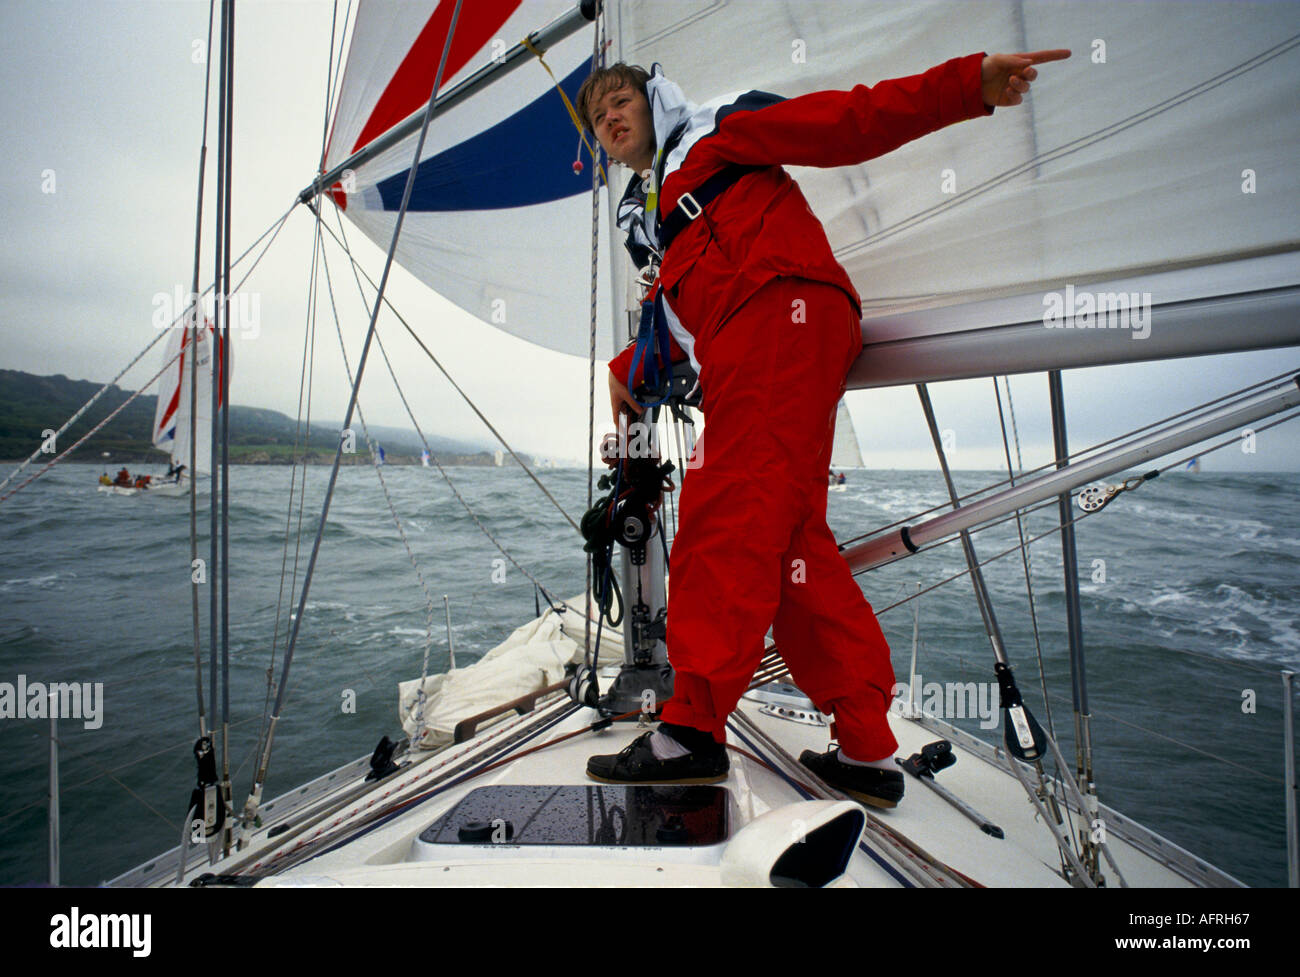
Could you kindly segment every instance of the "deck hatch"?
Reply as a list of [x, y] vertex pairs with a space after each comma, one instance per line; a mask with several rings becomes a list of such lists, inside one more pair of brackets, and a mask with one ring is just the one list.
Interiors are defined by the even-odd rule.
[[427, 844], [462, 845], [504, 844], [514, 846], [691, 847], [721, 844], [729, 838], [728, 793], [724, 787], [705, 785], [676, 785], [615, 786], [614, 785], [495, 785], [476, 788], [421, 833], [418, 840]]

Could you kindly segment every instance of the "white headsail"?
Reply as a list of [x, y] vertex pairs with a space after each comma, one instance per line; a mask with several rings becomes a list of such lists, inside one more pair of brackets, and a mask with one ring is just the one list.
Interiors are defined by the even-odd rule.
[[841, 400], [838, 406], [835, 423], [835, 430], [831, 461], [831, 468], [837, 472], [845, 468], [861, 468], [865, 467], [855, 429], [845, 401]]
[[[153, 434], [153, 445], [170, 453], [172, 465], [191, 466], [190, 426], [191, 328], [172, 328], [164, 349], [163, 362], [170, 365], [160, 378]], [[201, 472], [211, 472], [211, 432], [212, 364], [211, 349], [215, 335], [215, 328], [209, 321], [198, 335], [198, 349], [195, 424], [197, 435], [195, 468]]]

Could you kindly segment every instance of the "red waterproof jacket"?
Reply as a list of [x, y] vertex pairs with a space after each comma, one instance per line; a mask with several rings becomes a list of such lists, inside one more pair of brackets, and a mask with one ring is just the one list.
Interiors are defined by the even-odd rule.
[[[680, 196], [701, 186], [710, 176], [733, 164], [761, 167], [740, 177], [674, 238], [658, 274], [669, 308], [674, 362], [690, 357], [698, 369], [707, 362], [710, 342], [729, 317], [756, 291], [775, 277], [788, 276], [829, 283], [844, 290], [860, 314], [860, 299], [846, 272], [834, 258], [822, 224], [781, 164], [832, 167], [862, 163], [952, 123], [993, 113], [981, 98], [982, 52], [947, 61], [921, 74], [842, 91], [822, 91], [786, 100], [758, 91], [696, 107], [684, 102], [677, 87], [663, 78], [657, 65], [647, 86], [658, 135], [677, 119], [663, 163], [658, 215], [646, 216], [640, 177], [634, 177], [620, 205], [620, 226], [629, 231], [628, 247], [635, 259], [647, 243], [657, 247], [657, 218], [671, 214]], [[633, 355], [634, 343], [609, 363], [616, 377], [626, 383]], [[630, 388], [641, 381], [640, 368]]]

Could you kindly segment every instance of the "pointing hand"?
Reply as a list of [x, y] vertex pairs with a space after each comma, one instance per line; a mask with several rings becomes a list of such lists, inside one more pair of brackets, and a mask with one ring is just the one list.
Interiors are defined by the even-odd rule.
[[982, 94], [985, 104], [994, 107], [1006, 107], [1018, 105], [1023, 101], [1022, 96], [1029, 91], [1030, 83], [1038, 77], [1034, 64], [1067, 59], [1072, 55], [1069, 49], [1054, 49], [1030, 53], [1002, 54], [989, 55], [984, 58], [981, 71]]

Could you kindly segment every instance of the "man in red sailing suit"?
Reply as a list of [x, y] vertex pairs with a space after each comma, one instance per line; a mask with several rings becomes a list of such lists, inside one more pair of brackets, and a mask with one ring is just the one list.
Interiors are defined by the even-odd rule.
[[[862, 349], [859, 295], [833, 255], [822, 226], [781, 164], [828, 167], [861, 163], [947, 125], [1019, 103], [1037, 74], [1034, 64], [1070, 56], [1063, 50], [956, 58], [913, 77], [785, 99], [757, 91], [696, 106], [659, 72], [621, 65], [593, 73], [578, 94], [578, 108], [608, 154], [636, 172], [619, 208], [619, 222], [638, 268], [662, 252], [656, 285], [669, 330], [673, 360], [689, 358], [699, 375], [706, 426], [682, 486], [667, 619], [667, 649], [675, 672], [673, 698], [663, 706], [661, 726], [616, 755], [590, 758], [588, 776], [606, 782], [716, 782], [726, 777], [725, 721], [754, 675], [769, 627], [797, 685], [826, 714], [841, 749], [800, 759], [829, 783], [875, 806], [893, 807], [904, 793], [887, 716], [894, 680], [887, 642], [826, 525], [827, 483], [835, 416], [847, 372]], [[631, 346], [610, 363], [611, 409], [639, 413]]]

